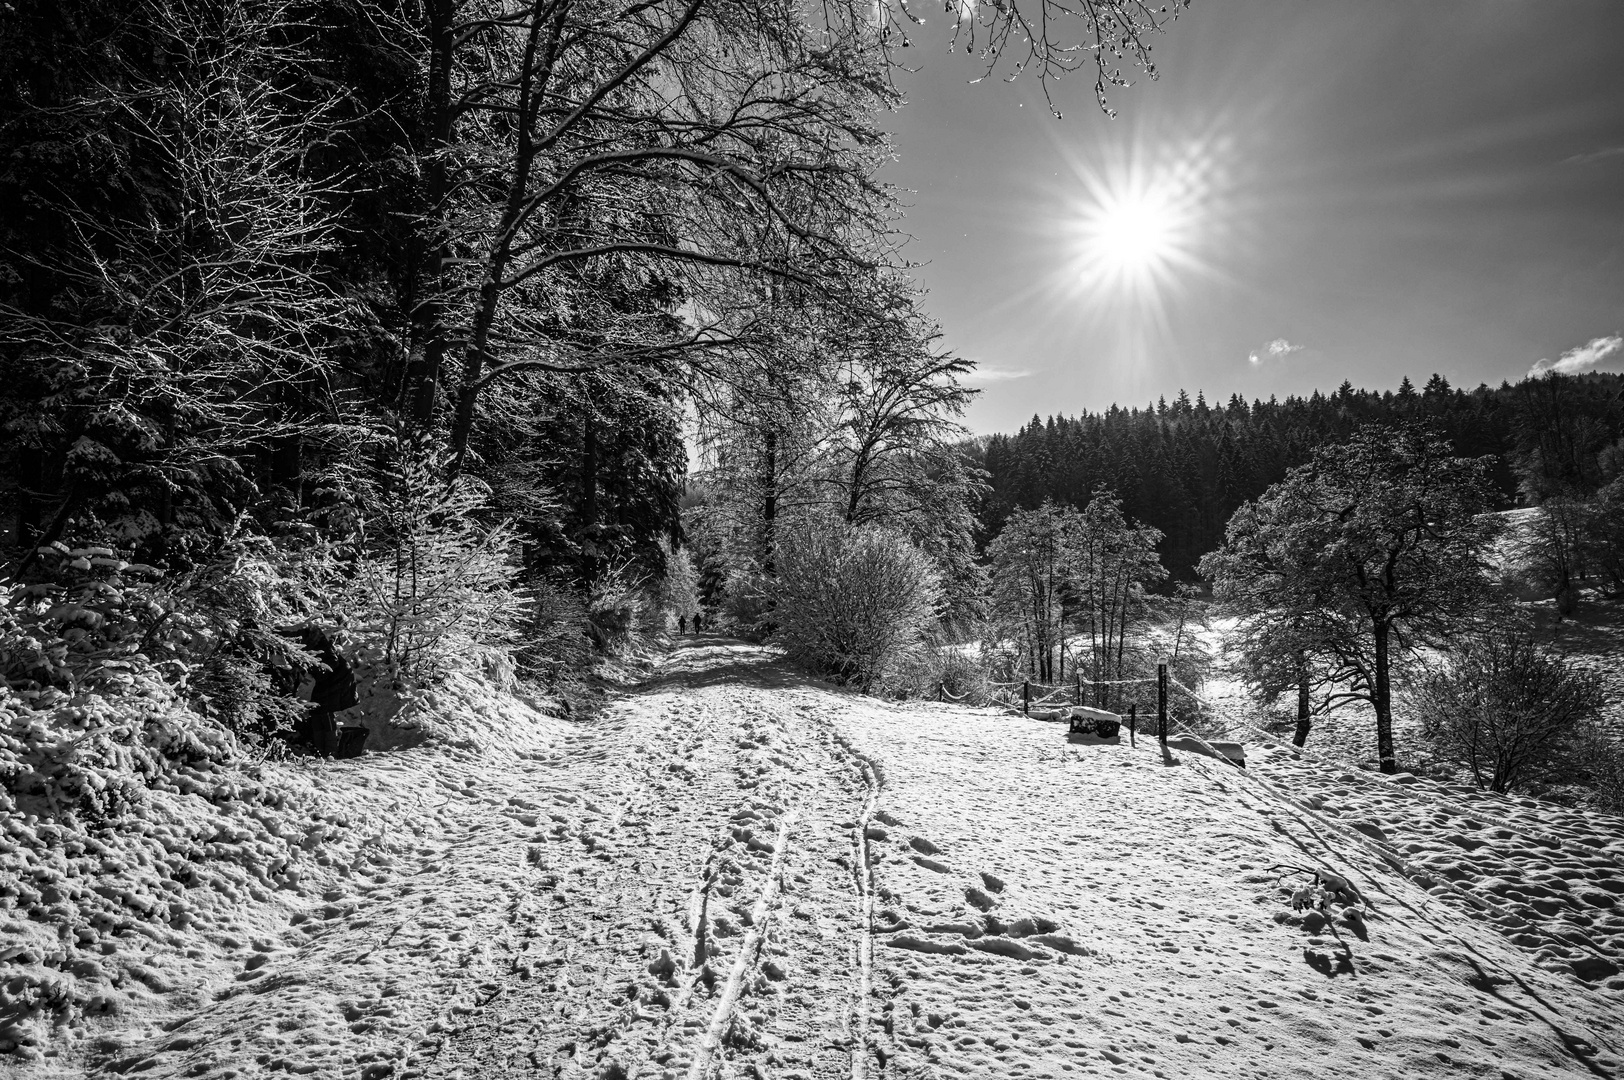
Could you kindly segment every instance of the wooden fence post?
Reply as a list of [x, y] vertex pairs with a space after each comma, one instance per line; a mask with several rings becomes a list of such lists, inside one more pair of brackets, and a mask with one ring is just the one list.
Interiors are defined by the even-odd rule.
[[1136, 745], [1136, 711], [1137, 705], [1135, 703], [1130, 705], [1130, 746]]
[[1022, 694], [1023, 698], [1023, 713], [1029, 716], [1030, 710], [1031, 692], [1030, 681], [1024, 681]]
[[1158, 738], [1164, 748], [1167, 740], [1167, 710], [1168, 668], [1165, 663], [1159, 663], [1157, 676], [1158, 696]]

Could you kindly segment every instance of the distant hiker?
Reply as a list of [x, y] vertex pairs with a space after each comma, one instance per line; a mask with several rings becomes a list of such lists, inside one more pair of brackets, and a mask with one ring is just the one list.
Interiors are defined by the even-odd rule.
[[694, 624], [694, 631], [697, 636], [702, 630], [702, 613], [696, 612], [693, 618]]
[[687, 616], [679, 613], [679, 634], [687, 634]]

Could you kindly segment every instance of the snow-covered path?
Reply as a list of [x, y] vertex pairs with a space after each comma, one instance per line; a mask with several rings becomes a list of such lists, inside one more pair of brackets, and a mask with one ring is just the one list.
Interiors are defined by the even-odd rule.
[[852, 835], [869, 794], [860, 763], [833, 737], [829, 702], [800, 690], [753, 651], [721, 645], [684, 648], [666, 668], [663, 684], [618, 710], [594, 748], [573, 762], [590, 816], [555, 823], [548, 844], [532, 846], [532, 958], [489, 989], [490, 1000], [466, 1019], [433, 1054], [431, 1076], [536, 1071], [545, 1076], [711, 1076], [770, 1056], [775, 1076], [848, 1076], [860, 974], [851, 955], [860, 910]]
[[[424, 769], [423, 783], [466, 793], [440, 810], [441, 834], [368, 889], [295, 919], [284, 945], [216, 1002], [107, 1066], [139, 1076], [542, 1077], [799, 1080], [1116, 1075], [1220, 1077], [1614, 1076], [1620, 1070], [1619, 991], [1535, 967], [1531, 953], [1445, 895], [1433, 895], [1301, 792], [1337, 782], [1318, 766], [1257, 754], [1249, 774], [1201, 757], [1066, 735], [1064, 726], [940, 704], [889, 704], [832, 689], [781, 669], [763, 651], [720, 639], [681, 642], [655, 680], [551, 747], [502, 758], [432, 757], [419, 749], [367, 758], [367, 769]], [[1328, 868], [1353, 880], [1369, 902], [1368, 917], [1294, 913], [1279, 864]], [[1591, 853], [1624, 861], [1624, 837]], [[1381, 791], [1360, 789], [1377, 817]]]

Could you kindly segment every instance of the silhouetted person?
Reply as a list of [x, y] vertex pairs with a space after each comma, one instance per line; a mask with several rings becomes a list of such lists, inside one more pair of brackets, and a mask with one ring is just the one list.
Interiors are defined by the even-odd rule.
[[301, 735], [323, 756], [334, 756], [339, 750], [339, 731], [335, 714], [358, 703], [353, 671], [335, 647], [329, 635], [317, 626], [308, 625], [283, 632], [284, 636], [296, 639], [305, 651], [316, 657], [321, 666], [304, 670], [299, 685], [299, 696], [308, 698], [316, 707], [307, 715]]

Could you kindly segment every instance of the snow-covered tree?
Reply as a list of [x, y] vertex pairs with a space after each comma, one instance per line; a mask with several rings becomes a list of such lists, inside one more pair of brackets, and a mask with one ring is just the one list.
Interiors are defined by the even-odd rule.
[[1392, 730], [1393, 662], [1413, 657], [1420, 645], [1449, 643], [1470, 630], [1487, 616], [1494, 585], [1486, 555], [1497, 530], [1487, 462], [1456, 457], [1447, 440], [1421, 425], [1363, 426], [1346, 443], [1319, 447], [1310, 461], [1233, 515], [1223, 547], [1202, 559], [1201, 572], [1213, 582], [1216, 598], [1242, 614], [1241, 634], [1257, 668], [1274, 674], [1306, 663], [1334, 699], [1367, 701], [1375, 712], [1378, 754], [1383, 772], [1398, 770]]

